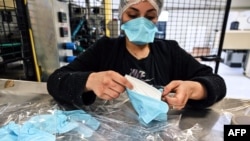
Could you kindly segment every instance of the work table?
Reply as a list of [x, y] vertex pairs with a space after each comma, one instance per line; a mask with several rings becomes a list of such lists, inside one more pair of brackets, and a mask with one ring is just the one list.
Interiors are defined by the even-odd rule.
[[[223, 141], [223, 128], [225, 124], [231, 124], [231, 117], [236, 114], [239, 115], [250, 114], [250, 100], [225, 98], [221, 101], [209, 109], [199, 110], [186, 109], [181, 111], [169, 110], [168, 115], [168, 120], [164, 122], [153, 122], [146, 126], [138, 122], [137, 115], [126, 97], [122, 97], [117, 100], [111, 101], [107, 101], [97, 100], [96, 103], [90, 106], [80, 107], [79, 108], [84, 110], [100, 121], [100, 127], [94, 133], [92, 137], [86, 139], [79, 137], [78, 140], [121, 140], [119, 139], [127, 140], [131, 140], [135, 139], [140, 140], [184, 140], [185, 138], [189, 141], [195, 140], [204, 141], [209, 141], [214, 140], [219, 141]], [[43, 114], [50, 110], [59, 109], [65, 110], [70, 108], [69, 107], [60, 105], [48, 94], [45, 82], [36, 82], [17, 80], [0, 79], [0, 127], [1, 127], [11, 121], [14, 121], [20, 123], [36, 114]], [[77, 134], [56, 134], [56, 140], [66, 140], [68, 141], [76, 139]], [[7, 81], [10, 82], [9, 86], [5, 86]]]

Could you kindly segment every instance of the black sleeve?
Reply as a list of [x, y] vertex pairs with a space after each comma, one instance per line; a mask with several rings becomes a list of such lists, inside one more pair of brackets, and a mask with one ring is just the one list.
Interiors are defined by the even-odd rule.
[[220, 75], [213, 73], [213, 69], [209, 66], [202, 64], [196, 59], [179, 46], [177, 42], [172, 42], [173, 44], [171, 45], [175, 48], [173, 49], [172, 50], [172, 56], [173, 54], [175, 59], [174, 65], [175, 63], [175, 67], [173, 67], [174, 71], [174, 79], [177, 80], [188, 80], [195, 81], [200, 83], [206, 88], [207, 92], [207, 98], [203, 100], [189, 100], [187, 104], [187, 107], [198, 108], [203, 109], [201, 108], [206, 108], [211, 106], [217, 102], [223, 99], [226, 95], [226, 84], [224, 80]]
[[96, 96], [93, 91], [87, 92], [83, 91], [90, 73], [95, 72], [104, 71], [108, 69], [114, 69], [110, 67], [116, 62], [114, 61], [120, 61], [115, 59], [117, 52], [119, 53], [121, 49], [120, 44], [121, 43], [125, 44], [125, 38], [110, 38], [104, 36], [98, 40], [90, 47], [82, 53], [77, 56], [75, 60], [67, 65], [60, 68], [54, 71], [49, 77], [47, 81], [47, 87], [49, 94], [53, 96], [56, 101], [63, 103], [67, 103], [67, 104], [80, 106], [85, 105], [89, 105], [95, 102]]
[[106, 39], [102, 39], [98, 41], [94, 44], [94, 45], [90, 47], [84, 52], [77, 56], [75, 60], [67, 65], [60, 68], [54, 71], [49, 77], [47, 81], [47, 89], [50, 95], [56, 100], [61, 103], [66, 103], [72, 105], [79, 105], [77, 106], [88, 105], [93, 104], [97, 96], [92, 92], [85, 92], [84, 94], [83, 90], [86, 84], [89, 74], [94, 71], [98, 71], [98, 67], [100, 55], [98, 48], [103, 42]]
[[202, 84], [206, 87], [207, 93], [207, 98], [203, 100], [190, 100], [188, 101], [188, 105], [194, 108], [200, 108], [198, 109], [206, 108], [211, 106], [217, 102], [221, 100], [225, 97], [226, 93], [226, 86], [224, 80], [218, 75], [214, 74], [210, 76], [197, 77], [192, 79], [194, 81], [200, 82]]
[[77, 105], [79, 106], [92, 104], [95, 100], [96, 96], [93, 92], [84, 93], [83, 90], [84, 87], [90, 72], [74, 72], [69, 70], [67, 66], [66, 66], [57, 70], [53, 73], [50, 76], [47, 82], [47, 89], [50, 95], [57, 101], [62, 104]]

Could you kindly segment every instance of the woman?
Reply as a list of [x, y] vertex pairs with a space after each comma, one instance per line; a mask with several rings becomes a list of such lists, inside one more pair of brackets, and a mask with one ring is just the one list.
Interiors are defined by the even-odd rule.
[[[221, 100], [226, 95], [226, 88], [224, 80], [218, 75], [213, 73], [210, 67], [200, 63], [179, 46], [177, 42], [168, 40], [154, 39], [154, 36], [157, 30], [155, 25], [158, 19], [162, 5], [162, 0], [121, 0], [120, 5], [120, 16], [122, 24], [121, 28], [125, 33], [125, 37], [112, 38], [104, 37], [100, 39], [91, 47], [81, 54], [71, 63], [58, 69], [51, 74], [47, 82], [47, 87], [49, 92], [57, 101], [80, 105], [88, 105], [94, 103], [96, 97], [106, 100], [111, 100], [119, 97], [120, 94], [124, 92], [126, 88], [133, 89], [132, 85], [124, 76], [128, 74], [146, 82], [154, 86], [163, 86], [162, 100], [168, 103], [168, 105], [172, 106], [176, 109], [181, 109], [186, 107], [203, 108], [208, 107]], [[169, 96], [169, 92], [174, 92], [175, 96]]]

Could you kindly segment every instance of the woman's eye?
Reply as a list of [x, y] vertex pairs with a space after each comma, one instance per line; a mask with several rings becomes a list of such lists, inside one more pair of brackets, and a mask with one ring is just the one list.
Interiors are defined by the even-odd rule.
[[149, 16], [144, 17], [147, 18], [148, 20], [152, 20], [156, 17]]
[[129, 18], [133, 19], [139, 17], [136, 15], [129, 15], [128, 14]]

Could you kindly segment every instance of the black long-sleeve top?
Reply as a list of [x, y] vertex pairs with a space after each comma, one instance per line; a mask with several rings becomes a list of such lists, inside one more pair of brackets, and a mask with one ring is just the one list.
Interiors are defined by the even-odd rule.
[[122, 75], [128, 74], [153, 85], [164, 86], [173, 80], [190, 80], [199, 82], [204, 85], [207, 91], [207, 98], [203, 100], [189, 100], [187, 105], [196, 108], [206, 108], [221, 100], [226, 94], [226, 87], [223, 77], [213, 73], [212, 68], [199, 62], [188, 53], [180, 47], [176, 41], [156, 39], [153, 43], [150, 43], [150, 52], [147, 57], [139, 60], [134, 57], [126, 50], [125, 37], [111, 38], [103, 37], [81, 54], [72, 62], [54, 71], [49, 77], [47, 81], [47, 87], [49, 94], [53, 96], [55, 100], [64, 103], [81, 106], [84, 105], [89, 105], [95, 102], [96, 96], [92, 91], [88, 92], [83, 92], [88, 77], [91, 72], [96, 72], [110, 70], [116, 71]]

